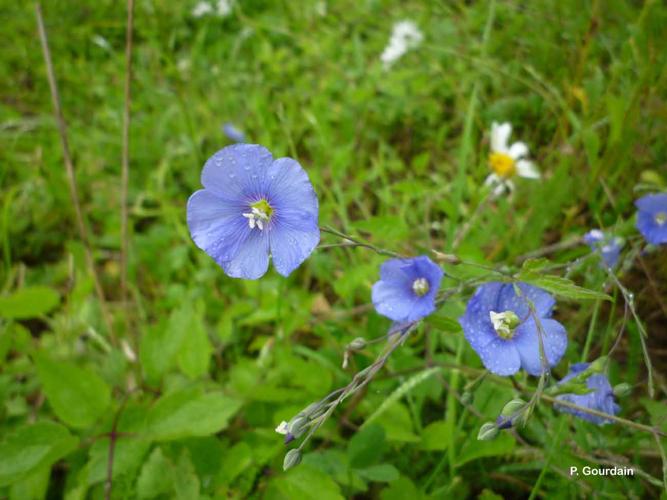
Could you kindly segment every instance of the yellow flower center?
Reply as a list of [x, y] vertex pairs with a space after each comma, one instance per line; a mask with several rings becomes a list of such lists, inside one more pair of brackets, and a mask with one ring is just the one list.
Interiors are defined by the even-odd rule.
[[496, 175], [505, 178], [510, 178], [516, 174], [516, 167], [514, 159], [507, 154], [498, 152], [492, 152], [489, 156], [489, 165]]
[[659, 212], [659, 213], [655, 215], [655, 219], [656, 223], [660, 226], [664, 225], [667, 221], [667, 212]]
[[273, 209], [265, 199], [262, 199], [251, 205], [251, 208], [256, 209], [267, 217], [269, 220], [273, 212]]

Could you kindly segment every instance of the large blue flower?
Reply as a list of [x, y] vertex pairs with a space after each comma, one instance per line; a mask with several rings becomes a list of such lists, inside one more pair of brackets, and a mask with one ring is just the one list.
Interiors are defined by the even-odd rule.
[[[518, 284], [521, 294], [517, 295], [512, 284], [497, 282], [491, 282], [480, 286], [467, 304], [466, 312], [459, 320], [467, 340], [480, 357], [485, 367], [494, 374], [505, 376], [512, 375], [522, 368], [532, 375], [539, 375], [543, 371], [541, 362], [539, 333], [541, 333], [547, 365], [551, 367], [558, 363], [565, 351], [567, 344], [565, 327], [551, 317], [555, 300], [550, 294], [539, 288], [523, 283]], [[538, 328], [535, 318], [531, 313], [527, 299], [533, 302], [542, 331], [538, 332]]]
[[[615, 402], [613, 390], [606, 376], [602, 374], [592, 374], [586, 381], [586, 386], [593, 391], [586, 394], [565, 394], [557, 396], [557, 399], [567, 401], [576, 405], [599, 411], [607, 414], [616, 415], [620, 409], [619, 405]], [[611, 420], [560, 405], [555, 406], [560, 411], [572, 414], [583, 419], [599, 425], [612, 422]], [[568, 381], [588, 368], [589, 363], [579, 363], [571, 366], [570, 371], [567, 376], [560, 381], [559, 385]]]
[[634, 202], [638, 210], [636, 225], [637, 228], [648, 242], [655, 245], [663, 244], [667, 244], [667, 193], [657, 194], [647, 195]]
[[290, 158], [275, 159], [267, 149], [258, 145], [239, 144], [226, 147], [214, 154], [204, 165], [201, 178], [204, 188], [194, 193], [187, 202], [187, 222], [194, 242], [217, 262], [229, 276], [237, 278], [258, 279], [267, 272], [270, 255], [278, 272], [286, 277], [307, 258], [319, 242], [320, 236], [318, 224], [318, 200], [307, 175], [298, 162]]
[[426, 255], [413, 258], [405, 259], [391, 259], [383, 263], [380, 270], [380, 280], [373, 285], [372, 292], [373, 303], [378, 313], [400, 323], [410, 323], [418, 320], [432, 313], [435, 309], [435, 298], [443, 276], [443, 271], [430, 259]]
[[598, 252], [606, 266], [606, 267], [613, 268], [618, 261], [623, 244], [623, 239], [607, 234], [600, 230], [594, 229], [584, 235], [583, 240], [594, 252]]

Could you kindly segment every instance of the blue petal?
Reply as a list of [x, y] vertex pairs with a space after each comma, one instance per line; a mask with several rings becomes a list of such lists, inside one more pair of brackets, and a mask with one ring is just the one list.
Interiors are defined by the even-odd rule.
[[[538, 328], [532, 317], [517, 328], [515, 337], [513, 339], [521, 359], [521, 365], [529, 374], [537, 376], [542, 373], [542, 366], [540, 358]], [[558, 322], [552, 319], [545, 318], [541, 318], [540, 321], [543, 331], [543, 344], [548, 368], [555, 366], [560, 360], [565, 352], [567, 345], [567, 336], [565, 328]]]
[[503, 376], [508, 376], [516, 373], [519, 369], [521, 364], [519, 354], [513, 342], [496, 337], [496, 338], [478, 351], [484, 365], [492, 373]]
[[243, 207], [218, 197], [208, 190], [199, 190], [190, 197], [187, 204], [187, 222], [191, 236], [197, 246], [203, 250], [220, 264], [225, 261], [231, 260], [237, 254], [239, 247], [251, 233], [247, 221], [242, 215]]
[[271, 153], [263, 146], [248, 144], [237, 144], [223, 148], [210, 157], [202, 169], [201, 182], [204, 187], [210, 190], [219, 197], [237, 203], [243, 203], [247, 205], [266, 196], [267, 186], [266, 174], [273, 161]]
[[660, 193], [656, 194], [647, 195], [635, 201], [635, 205], [639, 210], [641, 212], [646, 212], [655, 215], [661, 212], [667, 212], [667, 193]]
[[397, 286], [394, 282], [381, 280], [372, 285], [372, 301], [377, 312], [395, 321], [410, 321], [411, 311], [415, 306], [419, 298], [412, 292], [410, 288], [402, 286]]
[[459, 320], [464, 332], [465, 337], [475, 351], [479, 353], [487, 344], [498, 337], [490, 320], [490, 311], [498, 312], [497, 307], [498, 295], [505, 284], [498, 282], [493, 282], [482, 285], [478, 288], [473, 296], [469, 301], [464, 315]]
[[519, 283], [518, 286], [522, 293], [519, 297], [515, 292], [514, 287], [510, 284], [505, 284], [500, 293], [497, 312], [502, 312], [508, 310], [515, 312], [521, 319], [527, 318], [530, 314], [530, 309], [528, 305], [527, 299], [532, 301], [538, 316], [542, 317], [546, 317], [551, 315], [555, 300], [549, 293], [540, 288], [529, 285], [525, 283]]
[[667, 223], [660, 225], [656, 222], [655, 217], [652, 213], [644, 211], [640, 211], [637, 216], [636, 227], [648, 242], [655, 245], [659, 245], [667, 242]]
[[274, 210], [276, 217], [290, 219], [293, 225], [303, 220], [304, 227], [313, 224], [318, 225], [318, 199], [307, 174], [298, 162], [290, 158], [281, 158], [274, 161], [267, 170], [266, 189], [269, 203]]
[[288, 220], [277, 220], [271, 226], [269, 230], [270, 250], [274, 265], [277, 271], [283, 276], [287, 276], [302, 263], [305, 261], [315, 248], [320, 240], [320, 234], [319, 229], [316, 223], [308, 225], [300, 222], [293, 224], [289, 223]]
[[246, 239], [239, 246], [237, 254], [230, 260], [220, 263], [224, 270], [230, 277], [249, 279], [257, 279], [263, 276], [266, 272], [268, 268], [269, 256], [269, 240], [268, 231], [252, 230]]

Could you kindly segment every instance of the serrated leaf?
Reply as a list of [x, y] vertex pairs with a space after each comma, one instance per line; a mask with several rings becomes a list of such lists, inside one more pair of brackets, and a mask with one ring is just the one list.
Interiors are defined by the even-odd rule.
[[552, 275], [540, 275], [532, 273], [525, 273], [521, 272], [518, 278], [521, 281], [533, 285], [560, 296], [572, 299], [587, 300], [613, 300], [610, 296], [606, 294], [578, 286], [568, 279]]
[[166, 494], [172, 490], [173, 486], [173, 481], [170, 474], [164, 474], [172, 467], [171, 463], [164, 455], [160, 447], [154, 449], [143, 466], [139, 475], [137, 482], [137, 493], [139, 498], [153, 498], [162, 494]]
[[46, 314], [55, 308], [59, 304], [60, 298], [59, 294], [51, 287], [39, 286], [31, 286], [22, 288], [10, 295], [0, 297], [0, 317], [11, 319], [23, 319], [37, 317]]
[[20, 480], [42, 467], [47, 467], [66, 455], [76, 448], [78, 441], [65, 427], [54, 422], [46, 421], [21, 427], [8, 436], [0, 445], [0, 486], [4, 486]]
[[81, 368], [70, 362], [52, 360], [42, 353], [35, 356], [37, 374], [45, 394], [56, 415], [64, 422], [75, 428], [88, 428], [100, 417], [104, 414], [111, 401], [111, 392], [109, 386], [96, 374], [90, 370]]
[[169, 394], [160, 398], [148, 413], [147, 422], [147, 437], [159, 441], [171, 440], [189, 436], [204, 436], [213, 434], [225, 428], [229, 420], [241, 408], [241, 402], [226, 396], [219, 392], [205, 393], [195, 389], [186, 389]]

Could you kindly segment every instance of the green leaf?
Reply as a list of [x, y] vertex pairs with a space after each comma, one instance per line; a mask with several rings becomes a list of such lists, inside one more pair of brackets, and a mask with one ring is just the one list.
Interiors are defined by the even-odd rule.
[[522, 271], [518, 277], [519, 280], [544, 289], [550, 292], [560, 296], [572, 299], [587, 300], [613, 300], [610, 296], [606, 294], [578, 286], [568, 279], [552, 275], [541, 275], [530, 272], [525, 273]]
[[21, 427], [8, 436], [0, 445], [0, 487], [19, 481], [40, 468], [49, 466], [75, 449], [78, 441], [65, 427], [54, 422], [46, 421]]
[[362, 426], [367, 426], [398, 401], [406, 394], [419, 384], [423, 382], [436, 373], [441, 371], [441, 367], [433, 367], [422, 371], [414, 375], [400, 385], [397, 389], [393, 391], [391, 395], [385, 399], [375, 412], [368, 417]]
[[264, 500], [340, 500], [344, 498], [341, 494], [339, 487], [328, 475], [306, 464], [301, 464], [300, 466], [292, 468], [286, 473], [278, 475], [271, 481], [264, 497]]
[[426, 318], [426, 323], [433, 325], [437, 329], [446, 333], [459, 333], [462, 329], [458, 321], [455, 319], [447, 317], [438, 312], [434, 313]]
[[406, 477], [400, 477], [400, 478], [392, 482], [389, 487], [382, 490], [380, 494], [381, 500], [403, 500], [407, 499], [414, 500], [418, 500], [424, 497], [418, 489], [410, 479]]
[[442, 420], [433, 422], [423, 429], [422, 436], [422, 447], [424, 450], [435, 451], [445, 450], [449, 444], [449, 433], [446, 421]]
[[210, 358], [212, 351], [212, 347], [207, 335], [204, 325], [199, 314], [195, 314], [191, 318], [190, 326], [181, 344], [177, 359], [179, 367], [183, 373], [192, 379], [196, 379], [205, 375], [208, 371]]
[[385, 434], [381, 426], [374, 425], [363, 428], [352, 437], [348, 445], [348, 457], [351, 468], [364, 468], [372, 465], [378, 462], [381, 458], [386, 448]]
[[55, 361], [42, 354], [35, 356], [37, 374], [45, 394], [56, 415], [65, 423], [76, 428], [86, 428], [91, 426], [98, 418], [104, 414], [110, 403], [111, 396], [109, 386], [96, 374], [90, 370], [81, 368], [72, 363], [63, 361]]
[[0, 297], [0, 316], [9, 319], [21, 319], [37, 317], [47, 313], [54, 309], [59, 303], [60, 299], [59, 295], [54, 289], [44, 286], [31, 286], [22, 288], [10, 295]]
[[164, 455], [160, 447], [154, 449], [145, 463], [142, 468], [137, 481], [137, 493], [139, 498], [153, 498], [159, 495], [169, 493], [173, 487], [173, 482], [171, 474], [164, 474], [172, 467], [171, 463]]
[[357, 471], [362, 477], [370, 481], [381, 482], [389, 482], [398, 479], [400, 475], [398, 470], [392, 464], [380, 464], [362, 469]]
[[[173, 311], [170, 315], [166, 326], [162, 324], [148, 329], [143, 336], [140, 353], [142, 366], [148, 378], [153, 381], [158, 381], [174, 364], [185, 340], [189, 334], [194, 320], [194, 313], [190, 303], [186, 302], [179, 308]], [[189, 353], [186, 364], [189, 370], [198, 358]]]
[[186, 389], [169, 394], [160, 398], [149, 412], [147, 419], [147, 436], [158, 441], [170, 440], [190, 436], [202, 436], [214, 434], [227, 427], [229, 419], [236, 414], [242, 405], [240, 401], [225, 396], [221, 393], [215, 392], [205, 394], [195, 389]]
[[515, 447], [515, 439], [509, 434], [503, 432], [493, 440], [483, 441], [478, 441], [474, 436], [466, 442], [457, 460], [457, 468], [469, 462], [480, 458], [505, 455], [512, 453]]

